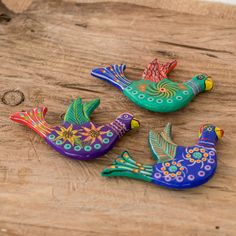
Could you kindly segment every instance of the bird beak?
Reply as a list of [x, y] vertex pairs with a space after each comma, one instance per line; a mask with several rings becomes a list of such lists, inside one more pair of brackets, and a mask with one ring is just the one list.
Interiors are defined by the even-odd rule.
[[212, 79], [209, 77], [205, 80], [205, 91], [209, 91], [213, 89], [214, 84]]
[[137, 119], [133, 118], [131, 121], [131, 129], [135, 129], [140, 127], [140, 123]]
[[202, 134], [202, 132], [200, 130], [198, 133], [198, 138], [200, 138]]
[[199, 132], [198, 133], [198, 137], [200, 138], [201, 137], [204, 126], [203, 124], [200, 128]]
[[218, 139], [221, 139], [223, 137], [224, 133], [225, 132], [221, 129], [217, 127], [215, 129], [216, 136], [217, 134]]

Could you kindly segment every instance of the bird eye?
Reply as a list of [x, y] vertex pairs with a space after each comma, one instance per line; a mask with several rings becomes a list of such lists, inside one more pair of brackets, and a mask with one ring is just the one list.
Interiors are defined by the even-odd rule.
[[204, 77], [203, 75], [199, 75], [198, 74], [197, 79], [201, 80], [205, 78]]
[[124, 114], [123, 117], [124, 119], [128, 119], [129, 117], [129, 115], [128, 114]]
[[208, 127], [207, 130], [208, 131], [212, 131], [212, 127]]

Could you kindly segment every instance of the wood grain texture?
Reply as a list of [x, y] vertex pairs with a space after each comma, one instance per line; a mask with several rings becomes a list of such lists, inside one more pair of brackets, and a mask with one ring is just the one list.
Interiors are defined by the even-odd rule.
[[[1, 139], [0, 144], [0, 235], [71, 235], [155, 235], [180, 235], [184, 236], [217, 235], [232, 236], [236, 234], [236, 161], [235, 157], [236, 109], [236, 64], [236, 21], [231, 17], [227, 18], [222, 7], [217, 8], [223, 17], [218, 14], [199, 15], [149, 6], [141, 6], [134, 3], [96, 2], [90, 3], [66, 2], [53, 0], [41, 1], [37, 0], [27, 5], [22, 14], [16, 14], [14, 10], [0, 5], [0, 11], [6, 15], [0, 22], [0, 135]], [[147, 133], [150, 128], [161, 130], [167, 122], [172, 122], [175, 141], [181, 145], [190, 145], [196, 140], [199, 126], [204, 123], [213, 123], [225, 130], [225, 138], [217, 145], [219, 163], [217, 171], [213, 179], [203, 186], [195, 189], [184, 191], [172, 191], [139, 181], [122, 178], [107, 179], [100, 176], [101, 170], [112, 162], [113, 158], [126, 148], [139, 162], [153, 163], [147, 143]], [[47, 146], [37, 134], [27, 128], [10, 121], [7, 117], [13, 112], [43, 104], [49, 108], [47, 118], [48, 122], [54, 124], [59, 123], [71, 100], [78, 96], [83, 97], [86, 101], [97, 97], [101, 97], [101, 105], [93, 114], [93, 120], [100, 124], [109, 122], [122, 112], [129, 111], [142, 121], [141, 130], [128, 133], [107, 156], [89, 162], [75, 161], [64, 158]], [[127, 63], [126, 77], [134, 80], [140, 77], [145, 66], [156, 56], [164, 62], [174, 58], [180, 63], [170, 77], [176, 81], [185, 81], [198, 72], [205, 72], [213, 76], [215, 88], [212, 93], [201, 94], [186, 109], [170, 114], [155, 114], [144, 110], [127, 101], [118, 90], [105, 83], [90, 76], [90, 68], [115, 63]]]

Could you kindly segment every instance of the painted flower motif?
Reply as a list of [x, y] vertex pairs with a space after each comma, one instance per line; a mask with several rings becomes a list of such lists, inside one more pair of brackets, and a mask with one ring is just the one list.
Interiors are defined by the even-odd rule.
[[55, 131], [58, 135], [54, 140], [54, 141], [61, 140], [62, 140], [62, 142], [61, 144], [65, 143], [66, 141], [70, 142], [73, 147], [76, 142], [76, 144], [81, 146], [81, 144], [80, 135], [76, 134], [78, 133], [78, 130], [73, 130], [73, 126], [72, 124], [67, 128], [66, 128], [62, 126], [61, 125], [60, 130], [55, 130]]
[[161, 98], [165, 98], [167, 99], [175, 96], [179, 88], [176, 84], [171, 83], [167, 81], [159, 81], [161, 82], [150, 84], [147, 88], [147, 93], [151, 96], [157, 96]]
[[186, 154], [183, 155], [183, 157], [186, 161], [187, 160], [192, 163], [191, 165], [196, 163], [201, 164], [203, 165], [205, 161], [206, 162], [209, 155], [204, 148], [203, 148], [193, 147], [195, 148], [186, 149]]
[[164, 179], [167, 181], [176, 180], [177, 182], [181, 182], [184, 180], [185, 174], [185, 167], [179, 162], [173, 161], [169, 161], [171, 162], [167, 162], [163, 163], [160, 169], [158, 167], [157, 171], [160, 171], [154, 174], [156, 175], [154, 175], [157, 179], [161, 178], [162, 175], [160, 174], [161, 172], [164, 176]]
[[92, 144], [96, 141], [99, 140], [102, 144], [103, 142], [103, 137], [102, 137], [103, 135], [108, 133], [109, 131], [110, 130], [106, 131], [101, 131], [101, 129], [105, 126], [100, 126], [96, 127], [93, 123], [89, 123], [91, 124], [91, 127], [89, 128], [84, 126], [84, 128], [83, 126], [81, 131], [80, 129], [80, 134], [85, 137], [87, 137], [82, 141], [86, 142], [90, 142], [90, 144]]
[[182, 163], [178, 163], [174, 161], [170, 162], [167, 162], [163, 163], [162, 167], [161, 168], [162, 172], [163, 170], [164, 175], [171, 175], [169, 176], [174, 177], [178, 175], [181, 175], [183, 170], [184, 170], [184, 167], [180, 164]]
[[185, 85], [183, 83], [179, 83], [177, 86], [178, 86], [180, 90], [186, 90], [187, 89]]
[[147, 88], [148, 84], [142, 84], [140, 85], [139, 86], [139, 90], [143, 92], [147, 91], [146, 90], [146, 86]]

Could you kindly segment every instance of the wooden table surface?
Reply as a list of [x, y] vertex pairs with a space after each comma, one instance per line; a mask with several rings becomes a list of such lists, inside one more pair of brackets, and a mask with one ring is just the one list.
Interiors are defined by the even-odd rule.
[[[41, 1], [21, 0], [4, 0], [0, 5], [0, 194], [0, 235], [24, 235], [28, 236], [47, 235], [132, 235], [180, 235], [184, 236], [217, 235], [236, 236], [236, 121], [236, 7], [183, 0], [179, 1], [147, 0], [132, 0], [119, 2], [109, 1], [105, 3], [101, 1], [63, 1], [49, 0]], [[125, 149], [129, 150], [138, 161], [145, 163], [153, 163], [147, 143], [147, 134], [150, 127], [160, 132], [167, 122], [172, 122], [174, 139], [179, 145], [190, 145], [196, 142], [199, 126], [204, 123], [213, 123], [225, 130], [225, 136], [218, 144], [218, 169], [213, 179], [199, 188], [183, 191], [173, 191], [139, 181], [125, 178], [106, 178], [99, 176], [102, 169], [111, 163], [113, 159]], [[11, 113], [42, 104], [48, 107], [47, 121], [52, 124], [58, 124], [72, 99], [81, 96], [86, 102], [97, 97], [101, 98], [101, 104], [92, 117], [94, 121], [101, 124], [110, 122], [119, 114], [126, 111], [132, 112], [142, 123], [142, 127], [137, 131], [130, 132], [104, 157], [88, 162], [70, 160], [61, 156], [53, 150], [32, 130], [10, 121], [8, 117]], [[211, 75], [215, 82], [215, 89], [210, 93], [201, 94], [186, 108], [171, 114], [155, 114], [142, 109], [127, 101], [117, 89], [90, 76], [90, 68], [116, 63], [123, 63], [127, 65], [126, 76], [132, 80], [139, 79], [145, 66], [156, 56], [163, 62], [173, 59], [178, 59], [178, 66], [169, 76], [176, 81], [185, 81], [201, 71]]]

